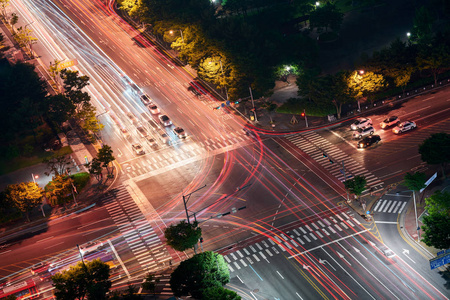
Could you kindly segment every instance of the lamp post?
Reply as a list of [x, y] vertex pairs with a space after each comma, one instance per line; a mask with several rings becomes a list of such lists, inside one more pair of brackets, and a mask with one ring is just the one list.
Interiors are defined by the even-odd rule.
[[249, 89], [252, 103], [253, 111], [255, 117], [255, 121], [258, 122], [256, 111], [254, 104], [254, 98], [253, 100], [252, 90], [250, 86], [249, 85]]
[[[221, 58], [219, 61], [221, 69], [223, 80], [225, 76], [224, 75], [223, 66], [221, 60]], [[226, 95], [227, 102], [229, 100], [227, 90], [227, 86], [225, 85], [224, 84]]]
[[[356, 82], [356, 81], [358, 74], [361, 76], [363, 75], [365, 71], [363, 70], [358, 70], [360, 71], [355, 71], [354, 81]], [[358, 112], [360, 112], [361, 111], [360, 106], [360, 101], [359, 97], [357, 101], [358, 105]]]
[[34, 175], [32, 172], [31, 176], [32, 174], [32, 178], [35, 185], [36, 184], [36, 180], [34, 180], [40, 177], [38, 175]]

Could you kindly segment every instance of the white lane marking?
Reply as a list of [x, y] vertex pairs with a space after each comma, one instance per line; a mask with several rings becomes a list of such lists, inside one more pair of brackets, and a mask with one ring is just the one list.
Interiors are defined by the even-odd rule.
[[279, 271], [276, 271], [281, 278], [283, 279], [285, 278], [281, 275]]

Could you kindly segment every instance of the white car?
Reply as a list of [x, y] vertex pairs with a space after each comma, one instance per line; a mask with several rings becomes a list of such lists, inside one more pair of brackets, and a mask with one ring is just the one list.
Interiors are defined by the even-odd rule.
[[145, 151], [143, 147], [139, 144], [133, 144], [132, 146], [133, 150], [137, 155], [141, 155], [145, 154]]
[[167, 115], [160, 115], [159, 118], [161, 124], [165, 126], [170, 126], [172, 125], [172, 121], [170, 119]]
[[369, 126], [373, 125], [372, 124], [372, 120], [369, 118], [357, 118], [354, 123], [351, 124], [351, 130], [355, 130]]
[[387, 118], [382, 122], [380, 123], [380, 127], [383, 129], [390, 127], [399, 123], [400, 121], [400, 119], [396, 116], [391, 116]]
[[179, 127], [177, 127], [173, 129], [173, 131], [178, 137], [179, 138], [186, 138], [187, 134], [186, 136], [186, 133], [183, 128]]
[[150, 110], [151, 114], [159, 114], [160, 112], [159, 108], [156, 106], [158, 105], [152, 104], [148, 106], [149, 110]]
[[147, 94], [144, 94], [140, 96], [140, 99], [143, 104], [147, 106], [148, 105], [152, 104], [152, 102], [150, 98]]
[[391, 258], [395, 257], [396, 255], [391, 249], [386, 246], [384, 246], [384, 245], [380, 247], [381, 252], [386, 256], [386, 257]]
[[125, 139], [131, 138], [130, 137], [130, 135], [127, 129], [123, 127], [121, 127], [120, 130]]
[[79, 247], [81, 255], [84, 256], [90, 253], [98, 251], [103, 245], [103, 243], [101, 242], [89, 242], [85, 244], [80, 246]]
[[368, 126], [370, 127], [361, 128], [357, 130], [357, 131], [353, 133], [353, 138], [356, 139], [360, 139], [365, 136], [368, 135], [373, 135], [375, 131], [373, 127], [372, 126]]
[[415, 129], [417, 126], [415, 122], [411, 121], [406, 121], [399, 124], [394, 128], [392, 129], [393, 133], [398, 134]]

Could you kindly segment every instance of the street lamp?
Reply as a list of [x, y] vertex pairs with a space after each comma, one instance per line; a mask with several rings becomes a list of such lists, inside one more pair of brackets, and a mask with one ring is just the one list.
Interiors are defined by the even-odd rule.
[[[182, 30], [180, 29], [178, 29], [180, 33], [183, 44], [184, 42], [184, 38], [183, 37]], [[168, 32], [172, 35], [175, 33], [173, 32], [175, 31], [171, 30]]]
[[318, 0], [315, 4], [316, 7], [319, 7], [320, 6], [320, 2]]
[[36, 180], [34, 180], [39, 178], [39, 176], [38, 175], [34, 175], [33, 173], [31, 174], [33, 179], [34, 184], [36, 184]]
[[[355, 71], [354, 81], [356, 82], [357, 77], [358, 75], [361, 76], [366, 72], [363, 70], [358, 70], [360, 71]], [[361, 111], [360, 106], [360, 99], [357, 100], [358, 106], [358, 112], [360, 112]]]
[[[221, 58], [219, 61], [221, 69], [223, 80], [225, 76], [224, 75], [223, 66], [221, 60]], [[227, 102], [229, 100], [227, 90], [227, 86], [225, 85], [224, 84], [226, 95]]]
[[412, 33], [408, 32], [406, 34], [409, 39], [411, 35], [411, 34]]

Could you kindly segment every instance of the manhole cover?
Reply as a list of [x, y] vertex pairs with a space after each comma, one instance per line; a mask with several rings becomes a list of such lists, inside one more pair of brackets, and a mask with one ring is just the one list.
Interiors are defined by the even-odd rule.
[[253, 291], [254, 293], [258, 293], [259, 291], [259, 289], [254, 289]]

